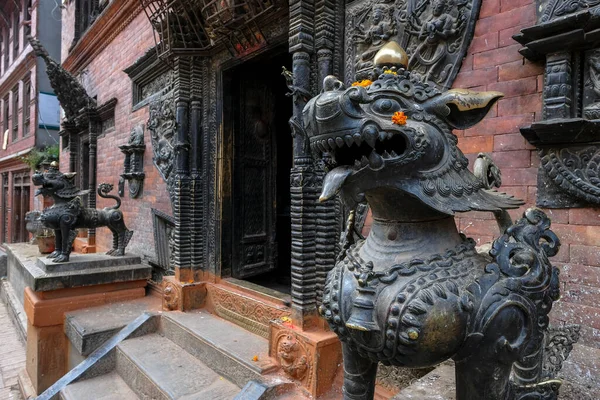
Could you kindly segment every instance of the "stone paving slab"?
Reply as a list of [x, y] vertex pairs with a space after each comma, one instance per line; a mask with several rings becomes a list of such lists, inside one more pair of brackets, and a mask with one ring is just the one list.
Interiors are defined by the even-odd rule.
[[24, 343], [20, 340], [20, 336], [17, 331], [8, 313], [6, 305], [0, 301], [0, 399], [15, 400], [20, 400], [21, 398], [18, 386], [18, 373], [25, 368], [26, 356]]

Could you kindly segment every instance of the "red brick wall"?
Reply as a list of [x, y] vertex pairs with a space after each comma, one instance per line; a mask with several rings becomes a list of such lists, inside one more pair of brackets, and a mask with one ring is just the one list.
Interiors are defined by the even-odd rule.
[[[131, 23], [124, 28], [106, 48], [85, 67], [82, 76], [82, 81], [90, 96], [96, 96], [100, 105], [113, 98], [117, 98], [115, 113], [115, 127], [98, 138], [97, 183], [105, 182], [114, 184], [116, 193], [119, 177], [123, 171], [124, 155], [117, 147], [127, 142], [132, 128], [139, 124], [146, 124], [148, 117], [148, 107], [132, 112], [132, 89], [131, 80], [123, 71], [155, 44], [151, 27], [143, 12], [134, 18]], [[129, 252], [148, 257], [155, 256], [151, 207], [172, 214], [165, 184], [152, 162], [152, 150], [149, 131], [145, 130], [146, 151], [144, 155], [144, 171], [146, 175], [142, 194], [137, 199], [131, 199], [128, 192], [127, 185], [121, 208], [128, 228], [135, 232], [128, 248]], [[97, 230], [97, 244], [101, 251], [112, 247], [112, 235], [108, 229], [101, 228]], [[69, 160], [68, 151], [61, 154], [61, 168], [67, 171]], [[114, 205], [114, 201], [98, 198], [97, 207], [100, 208]], [[70, 46], [71, 36], [63, 34], [63, 49]], [[69, 29], [63, 13], [63, 33]]]
[[[528, 144], [519, 132], [519, 128], [541, 118], [541, 107], [543, 83], [543, 64], [530, 63], [518, 53], [520, 46], [511, 37], [522, 29], [535, 24], [535, 3], [530, 0], [484, 0], [475, 29], [475, 35], [454, 85], [458, 88], [501, 91], [505, 95], [489, 113], [483, 121], [471, 129], [455, 132], [459, 139], [459, 146], [472, 163], [479, 152], [490, 153], [502, 172], [502, 190], [526, 201], [525, 206], [510, 212], [513, 219], [519, 218], [526, 208], [535, 206], [539, 157], [534, 147]], [[552, 218], [552, 228], [562, 241], [561, 251], [551, 261], [561, 269], [561, 300], [555, 304], [552, 313], [554, 323], [566, 322], [582, 324], [582, 343], [600, 348], [600, 208], [579, 209], [547, 209], [543, 210]], [[471, 212], [457, 216], [457, 225], [461, 231], [481, 244], [490, 242], [500, 235], [492, 213]], [[365, 226], [365, 233], [369, 229], [371, 221], [369, 217]]]
[[[511, 37], [522, 28], [535, 24], [535, 4], [530, 0], [484, 0], [475, 31], [475, 36], [454, 86], [479, 90], [493, 90], [503, 92], [505, 96], [480, 124], [468, 130], [455, 132], [459, 138], [459, 146], [472, 162], [479, 152], [490, 153], [502, 172], [502, 190], [525, 200], [527, 205], [510, 213], [516, 219], [526, 207], [535, 206], [539, 158], [534, 148], [526, 142], [519, 132], [519, 128], [541, 118], [541, 104], [543, 84], [543, 65], [530, 63], [517, 52], [520, 47]], [[565, 209], [545, 210], [552, 219], [552, 227], [562, 242], [561, 251], [552, 261], [561, 268], [562, 299], [554, 305], [553, 316], [555, 320], [584, 324], [583, 342], [600, 347], [600, 208], [590, 209]], [[490, 241], [499, 234], [491, 214], [481, 213], [469, 213], [457, 219], [460, 230], [482, 243]]]

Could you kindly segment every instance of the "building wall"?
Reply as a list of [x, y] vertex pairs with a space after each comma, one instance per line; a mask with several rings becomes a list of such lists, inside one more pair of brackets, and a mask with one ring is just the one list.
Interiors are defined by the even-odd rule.
[[[511, 38], [523, 28], [535, 25], [536, 17], [534, 0], [484, 0], [476, 26], [474, 37], [453, 87], [484, 91], [500, 91], [505, 95], [490, 111], [484, 120], [474, 127], [463, 131], [455, 130], [461, 149], [469, 159], [471, 168], [479, 152], [489, 153], [502, 172], [502, 185], [501, 190], [525, 201], [525, 205], [509, 212], [514, 220], [521, 217], [524, 210], [536, 205], [538, 167], [540, 162], [537, 152], [520, 134], [520, 128], [542, 119], [543, 64], [532, 63], [521, 56], [518, 50], [522, 47]], [[600, 208], [576, 208], [572, 209], [543, 209], [552, 220], [552, 228], [559, 237], [562, 244], [560, 251], [551, 261], [561, 270], [561, 300], [554, 304], [551, 316], [554, 324], [575, 323], [583, 325], [581, 343], [600, 348]], [[466, 235], [475, 239], [479, 245], [489, 243], [500, 234], [492, 213], [471, 212], [458, 215], [456, 219], [458, 229]], [[370, 229], [371, 219], [367, 218], [363, 234]]]
[[[146, 148], [144, 156], [144, 171], [146, 175], [142, 192], [137, 199], [131, 199], [126, 186], [121, 208], [127, 227], [135, 232], [126, 251], [148, 258], [155, 258], [152, 218], [152, 207], [171, 214], [171, 208], [165, 184], [152, 162], [152, 149], [149, 131], [145, 128], [148, 118], [148, 106], [132, 112], [132, 84], [130, 78], [123, 71], [147, 51], [155, 45], [153, 32], [145, 14], [141, 12], [95, 57], [77, 74], [91, 97], [97, 96], [98, 106], [113, 98], [117, 99], [115, 111], [115, 126], [98, 136], [97, 159], [97, 183], [107, 182], [113, 184], [116, 192], [120, 175], [124, 167], [124, 155], [117, 146], [127, 143], [131, 130], [139, 124], [144, 124]], [[75, 2], [71, 2], [63, 12], [63, 26], [62, 47], [68, 49], [72, 41], [72, 36], [63, 32], [69, 32], [73, 23], [73, 9]], [[96, 243], [99, 251], [104, 251], [112, 247], [112, 235], [107, 228], [99, 228], [96, 232]], [[64, 149], [61, 153], [61, 170], [68, 171], [69, 153]], [[100, 208], [114, 205], [114, 201], [97, 197], [97, 207]], [[69, 55], [63, 49], [63, 60]]]
[[[479, 90], [493, 90], [503, 92], [504, 96], [481, 123], [468, 130], [455, 132], [459, 138], [459, 145], [472, 163], [479, 152], [490, 153], [502, 172], [502, 190], [526, 201], [526, 206], [510, 212], [513, 219], [519, 217], [526, 208], [535, 206], [539, 157], [534, 147], [528, 144], [519, 132], [519, 128], [541, 119], [543, 79], [543, 64], [534, 64], [524, 59], [518, 52], [520, 45], [510, 38], [521, 29], [535, 24], [535, 4], [530, 0], [483, 0], [480, 18], [475, 27], [475, 36], [454, 86]], [[561, 270], [562, 299], [553, 307], [552, 316], [556, 324], [561, 321], [583, 324], [583, 343], [600, 348], [600, 208], [577, 208], [573, 209], [549, 209], [543, 210], [552, 218], [552, 228], [562, 241], [561, 251], [552, 260]], [[457, 219], [460, 230], [480, 243], [489, 242], [500, 234], [490, 213], [471, 212]]]
[[[47, 32], [43, 39], [43, 44], [50, 45], [54, 52], [60, 48], [60, 8], [51, 15], [47, 10], [39, 11], [40, 1], [17, 0], [1, 3], [2, 11], [11, 23], [9, 27], [4, 23], [0, 24], [0, 34], [2, 38], [0, 49], [0, 211], [0, 231], [7, 229], [6, 240], [11, 241], [14, 222], [25, 215], [16, 215], [13, 201], [15, 200], [13, 183], [16, 177], [29, 170], [29, 166], [21, 161], [20, 157], [36, 146], [38, 133], [38, 110], [37, 94], [39, 89], [37, 76], [44, 75], [44, 69], [40, 69], [32, 49], [26, 39], [26, 35], [31, 32], [38, 37], [37, 30], [40, 26], [39, 21], [42, 20]], [[57, 143], [57, 135], [55, 131], [42, 130], [38, 134], [43, 137], [45, 143], [51, 142]], [[29, 195], [29, 209], [42, 208], [41, 200], [34, 197], [30, 184]], [[21, 5], [18, 29], [14, 29], [12, 22], [16, 11], [16, 3]], [[5, 176], [10, 190], [6, 194], [2, 185]], [[24, 111], [28, 109], [29, 119], [27, 127], [24, 118]], [[29, 101], [26, 102], [26, 82], [30, 82], [28, 95]], [[18, 41], [18, 51], [15, 51], [14, 41]], [[5, 121], [8, 127], [8, 132], [5, 137]], [[27, 16], [27, 10], [31, 6], [31, 15]], [[47, 9], [49, 2], [43, 2]], [[15, 105], [15, 93], [18, 99]]]

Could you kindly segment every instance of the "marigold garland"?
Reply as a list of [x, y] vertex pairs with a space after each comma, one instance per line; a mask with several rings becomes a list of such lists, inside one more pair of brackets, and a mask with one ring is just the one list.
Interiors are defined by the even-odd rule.
[[401, 125], [405, 125], [407, 121], [407, 116], [401, 111], [396, 111], [392, 116], [392, 121], [394, 124]]
[[352, 86], [368, 87], [369, 86], [372, 84], [372, 81], [367, 79], [365, 80], [363, 80], [352, 83]]

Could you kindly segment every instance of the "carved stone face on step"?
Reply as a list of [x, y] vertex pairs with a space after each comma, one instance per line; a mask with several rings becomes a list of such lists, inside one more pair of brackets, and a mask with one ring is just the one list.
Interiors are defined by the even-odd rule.
[[404, 198], [419, 202], [441, 213], [452, 215], [456, 212], [473, 210], [490, 211], [514, 206], [512, 199], [506, 195], [484, 190], [482, 183], [467, 168], [469, 162], [457, 146], [457, 140], [451, 129], [466, 129], [480, 121], [502, 94], [497, 92], [478, 92], [456, 89], [443, 92], [403, 68], [379, 66], [372, 73], [373, 81], [364, 81], [346, 89], [341, 82], [331, 75], [325, 79], [323, 93], [309, 101], [303, 112], [304, 126], [314, 152], [330, 154], [337, 165], [326, 175], [321, 201], [327, 200], [339, 192], [347, 206], [352, 207], [379, 189], [384, 188], [401, 192]]

